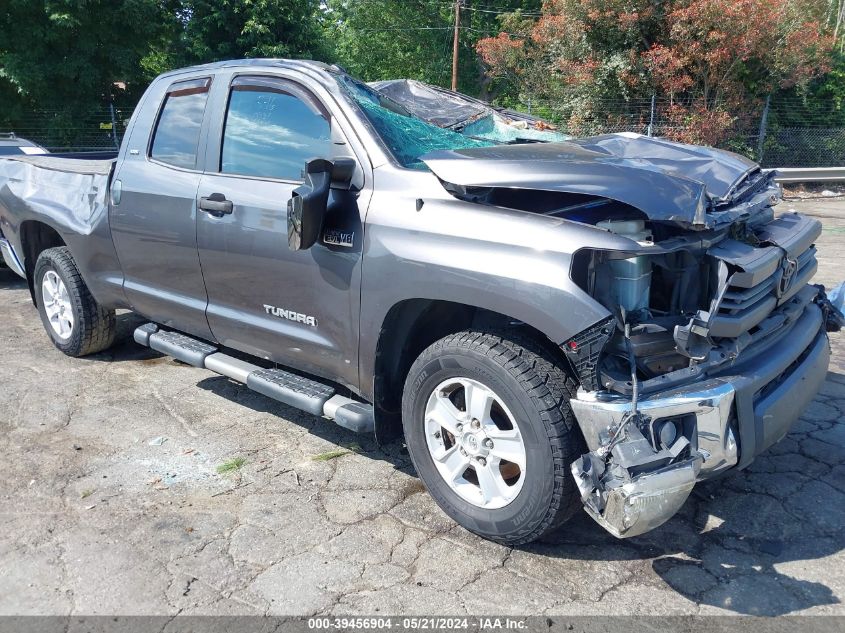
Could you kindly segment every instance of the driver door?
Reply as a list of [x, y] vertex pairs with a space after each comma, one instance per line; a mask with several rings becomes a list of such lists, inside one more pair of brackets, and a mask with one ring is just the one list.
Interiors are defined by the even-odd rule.
[[225, 106], [215, 110], [226, 114], [210, 134], [205, 172], [200, 181], [197, 198], [197, 238], [200, 262], [208, 296], [207, 317], [213, 335], [223, 345], [356, 387], [362, 239], [362, 191], [332, 191], [325, 222], [318, 242], [309, 250], [293, 251], [287, 245], [287, 203], [294, 189], [302, 183], [302, 171], [307, 160], [353, 154], [338, 137], [329, 110], [312, 93], [297, 83], [280, 77], [236, 75], [217, 84], [225, 93]]

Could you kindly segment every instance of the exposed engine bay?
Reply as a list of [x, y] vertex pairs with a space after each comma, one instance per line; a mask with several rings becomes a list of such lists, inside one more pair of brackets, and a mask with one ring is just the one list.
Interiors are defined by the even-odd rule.
[[503, 207], [561, 219], [613, 235], [605, 247], [586, 244], [572, 251], [570, 276], [575, 285], [607, 310], [608, 316], [560, 345], [581, 385], [570, 404], [590, 450], [571, 465], [586, 511], [612, 534], [623, 538], [644, 533], [668, 520], [685, 502], [696, 482], [748, 464], [758, 454], [783, 437], [811, 400], [826, 374], [830, 350], [825, 332], [840, 329], [844, 318], [828, 301], [822, 287], [808, 285], [817, 268], [815, 242], [822, 230], [819, 221], [792, 212], [775, 217], [773, 208], [781, 196], [773, 175], [740, 156], [708, 148], [686, 146], [636, 135], [609, 135], [551, 145], [458, 150], [431, 154], [423, 159], [454, 197], [473, 203]]
[[[717, 383], [684, 391], [691, 383], [729, 374], [779, 343], [808, 312], [808, 306], [815, 305], [829, 331], [841, 327], [843, 317], [828, 304], [823, 289], [807, 285], [817, 269], [814, 243], [822, 229], [817, 220], [789, 213], [775, 219], [770, 203], [753, 215], [720, 230], [681, 234], [667, 227], [635, 218], [597, 221], [596, 226], [628, 238], [642, 248], [628, 256], [602, 251], [579, 252], [582, 288], [611, 311], [613, 317], [567, 342], [563, 347], [581, 381], [584, 401], [616, 398], [617, 408], [606, 406], [602, 417], [594, 406], [575, 405], [580, 424], [591, 432], [591, 451], [573, 463], [572, 470], [587, 511], [609, 531], [619, 537], [637, 535], [655, 527], [677, 512], [698, 480], [730, 468], [738, 462], [740, 437], [733, 402], [735, 394]], [[675, 388], [675, 393], [640, 407], [640, 399]], [[703, 439], [720, 438], [713, 446], [704, 446]]]
[[[522, 209], [588, 224], [631, 241], [629, 252], [584, 248], [573, 255], [572, 279], [612, 315], [566, 342], [561, 346], [582, 386], [572, 405], [591, 451], [574, 462], [572, 469], [587, 512], [616, 537], [630, 537], [655, 528], [677, 512], [698, 480], [713, 476], [739, 464], [742, 433], [738, 422], [739, 410], [759, 401], [767, 389], [774, 392], [783, 376], [771, 376], [739, 394], [732, 380], [759, 357], [780, 344], [797, 328], [812, 333], [842, 327], [842, 317], [827, 301], [822, 288], [808, 285], [817, 268], [814, 243], [822, 231], [819, 221], [790, 212], [775, 218], [773, 208], [780, 196], [772, 174], [753, 170], [722, 200], [711, 199], [697, 217], [707, 218], [693, 225], [662, 217], [657, 220], [618, 200], [580, 194], [495, 188], [445, 186], [457, 197], [483, 203]], [[779, 439], [786, 430], [773, 423], [769, 438], [755, 439], [754, 451]], [[729, 219], [727, 223], [711, 222], [713, 214]]]

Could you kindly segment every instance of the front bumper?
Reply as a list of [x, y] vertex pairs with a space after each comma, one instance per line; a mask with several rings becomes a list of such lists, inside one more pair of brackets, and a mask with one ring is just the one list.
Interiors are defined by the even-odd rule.
[[[696, 481], [712, 477], [733, 467], [745, 467], [760, 453], [783, 437], [815, 396], [825, 379], [830, 353], [822, 312], [815, 304], [810, 304], [795, 324], [788, 338], [775, 348], [743, 362], [742, 358], [722, 374], [686, 386], [655, 394], [638, 403], [638, 412], [651, 421], [682, 420], [683, 427], [689, 430], [690, 452], [699, 463], [698, 469], [691, 469], [690, 459], [652, 472], [643, 472], [610, 485], [600, 504], [595, 504], [597, 477], [589, 475], [590, 467], [582, 457], [572, 467], [588, 512], [610, 531], [621, 538], [640, 534], [668, 520], [683, 504]], [[631, 408], [630, 398], [581, 391], [570, 403], [592, 454], [600, 454], [609, 429], [617, 427]]]

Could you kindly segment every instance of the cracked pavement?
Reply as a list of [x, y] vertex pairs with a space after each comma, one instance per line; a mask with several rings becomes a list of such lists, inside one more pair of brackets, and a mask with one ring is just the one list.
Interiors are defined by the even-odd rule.
[[[0, 493], [0, 614], [338, 614], [677, 614], [845, 614], [845, 347], [842, 334], [832, 335], [833, 359], [825, 386], [790, 434], [744, 471], [698, 486], [678, 516], [653, 532], [626, 541], [615, 540], [583, 513], [543, 542], [513, 549], [487, 542], [459, 528], [439, 510], [414, 476], [400, 443], [378, 448], [370, 436], [357, 436], [328, 422], [271, 401], [225, 378], [180, 363], [132, 343], [131, 330], [142, 321], [130, 314], [120, 316], [120, 341], [112, 351], [84, 359], [68, 359], [50, 345], [23, 283], [4, 269], [0, 273], [0, 336], [3, 384], [0, 390], [0, 445], [4, 459]], [[845, 279], [845, 200], [783, 204], [819, 215], [824, 223], [817, 281], [831, 286]], [[219, 475], [215, 467], [239, 455], [247, 460], [241, 469]], [[353, 450], [332, 459], [311, 459], [344, 446]]]

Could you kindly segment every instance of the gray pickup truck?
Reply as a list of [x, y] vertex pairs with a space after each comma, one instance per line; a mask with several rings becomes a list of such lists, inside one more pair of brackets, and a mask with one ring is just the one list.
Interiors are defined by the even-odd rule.
[[697, 482], [742, 467], [785, 435], [823, 382], [830, 358], [826, 329], [837, 324], [823, 290], [808, 284], [816, 269], [815, 245], [820, 222], [797, 214], [773, 215], [780, 188], [755, 164], [734, 154], [625, 133], [554, 143], [500, 144], [432, 126], [336, 67], [304, 61], [251, 60], [218, 63], [171, 72], [154, 80], [136, 110], [114, 161], [21, 156], [0, 160], [0, 247], [9, 266], [26, 279], [46, 330], [58, 349], [74, 357], [106, 350], [115, 337], [115, 309], [130, 309], [150, 320], [133, 333], [137, 343], [244, 383], [262, 394], [384, 441], [403, 435], [417, 473], [444, 511], [469, 530], [499, 542], [518, 544], [538, 538], [571, 517], [579, 505], [616, 537], [639, 535], [671, 518]]

